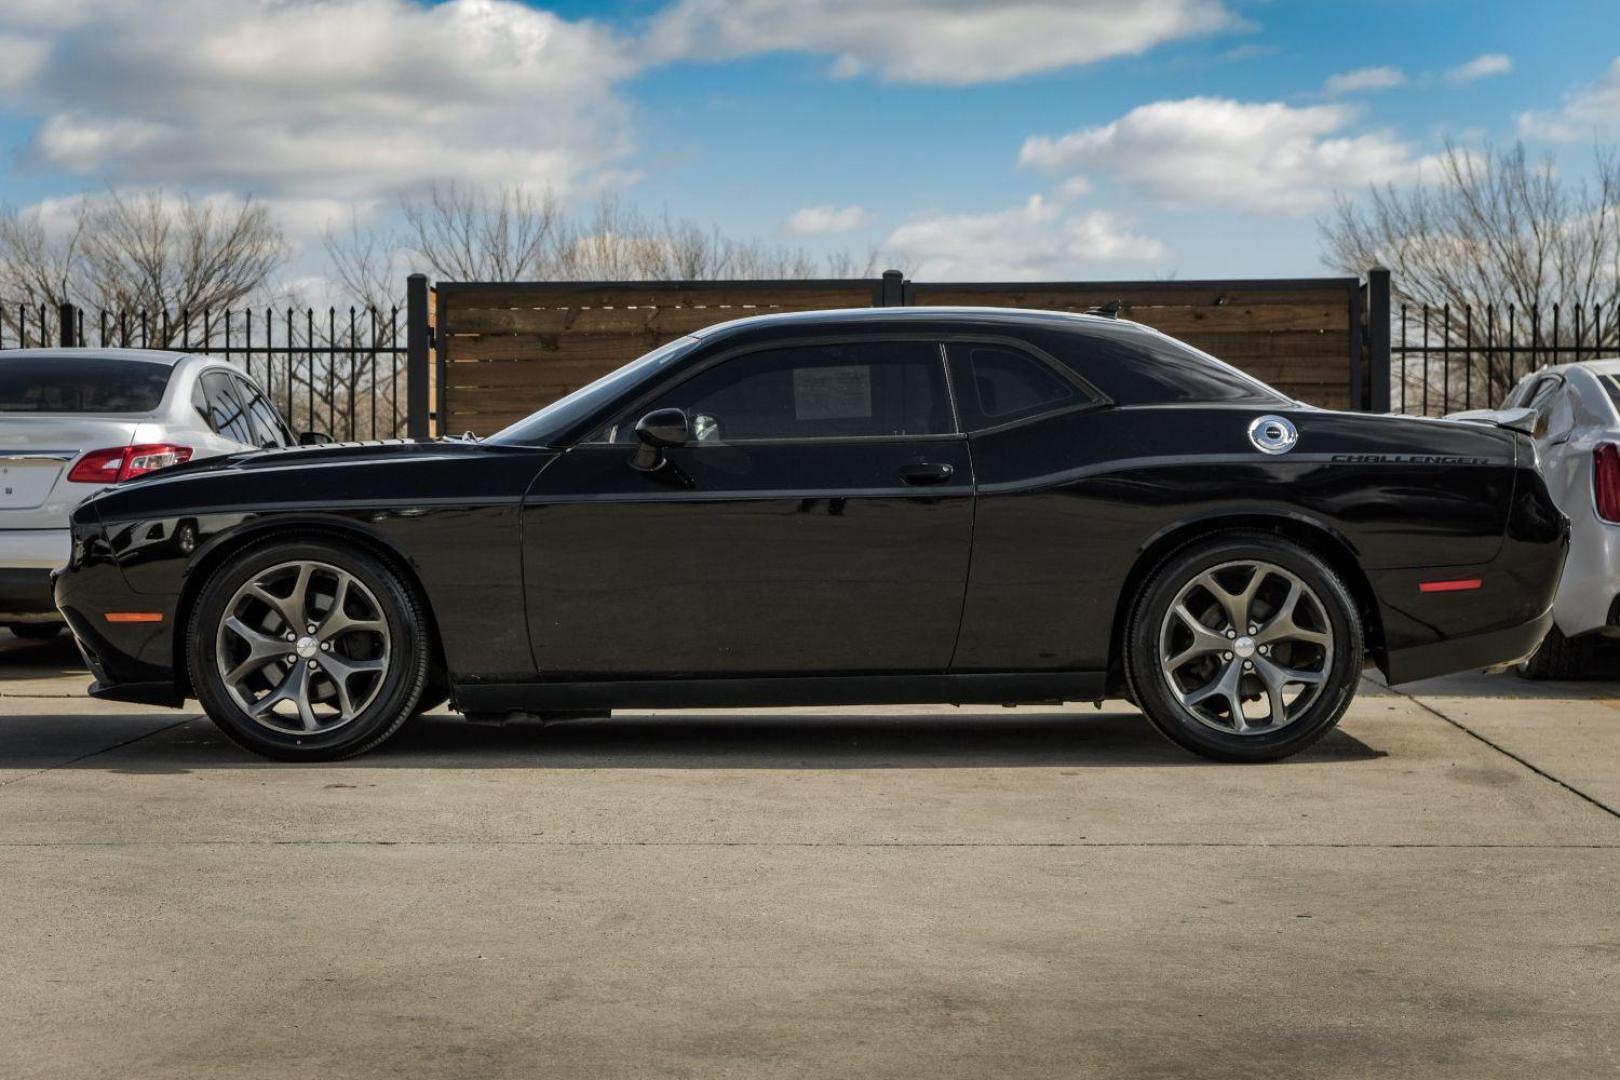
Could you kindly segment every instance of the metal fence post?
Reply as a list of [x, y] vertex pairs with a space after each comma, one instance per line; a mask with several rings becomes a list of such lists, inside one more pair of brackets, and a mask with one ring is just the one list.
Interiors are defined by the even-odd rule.
[[1390, 270], [1382, 267], [1373, 267], [1367, 272], [1368, 290], [1368, 302], [1366, 315], [1368, 352], [1367, 375], [1370, 381], [1370, 391], [1367, 402], [1369, 411], [1376, 413], [1390, 412], [1391, 323], [1390, 318], [1391, 292]]
[[901, 306], [904, 302], [904, 274], [898, 270], [886, 270], [882, 276], [881, 297], [882, 301], [881, 306]]
[[77, 333], [77, 307], [70, 302], [63, 302], [58, 307], [59, 331], [58, 337], [60, 346], [65, 348], [80, 345]]
[[428, 283], [425, 274], [415, 273], [407, 278], [407, 437], [413, 439], [426, 439], [429, 434], [429, 355], [430, 345], [428, 305]]

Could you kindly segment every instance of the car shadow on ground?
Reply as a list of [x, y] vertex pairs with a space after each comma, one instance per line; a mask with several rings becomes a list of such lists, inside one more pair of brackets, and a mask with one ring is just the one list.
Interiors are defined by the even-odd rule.
[[[30, 738], [0, 740], [0, 770], [40, 768], [97, 769], [126, 774], [180, 773], [216, 769], [292, 768], [429, 769], [738, 769], [813, 770], [1059, 767], [1072, 768], [1209, 766], [1207, 762], [1165, 741], [1136, 712], [1043, 713], [1022, 710], [1002, 716], [973, 712], [955, 716], [843, 712], [835, 715], [680, 714], [496, 726], [469, 724], [450, 714], [417, 718], [386, 745], [359, 758], [333, 764], [293, 765], [263, 760], [231, 744], [204, 718], [199, 717], [76, 760], [50, 762], [51, 738], [36, 729]], [[1307, 752], [1280, 764], [1369, 761], [1386, 755], [1343, 731], [1334, 731]], [[102, 720], [113, 717], [75, 718], [76, 727]], [[40, 717], [44, 725], [64, 718]], [[152, 714], [141, 717], [152, 731]]]
[[6, 631], [0, 631], [0, 691], [9, 682], [26, 679], [30, 680], [60, 678], [83, 680], [69, 685], [80, 691], [91, 682], [91, 677], [70, 635], [63, 632], [53, 638], [41, 641], [20, 639]]

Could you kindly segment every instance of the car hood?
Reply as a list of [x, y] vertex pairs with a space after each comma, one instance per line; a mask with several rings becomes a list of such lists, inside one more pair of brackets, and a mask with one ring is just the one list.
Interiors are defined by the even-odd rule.
[[378, 441], [333, 443], [249, 451], [199, 460], [169, 467], [119, 484], [119, 490], [168, 482], [205, 473], [310, 467], [389, 460], [462, 457], [509, 449], [476, 442], [459, 440], [382, 440]]

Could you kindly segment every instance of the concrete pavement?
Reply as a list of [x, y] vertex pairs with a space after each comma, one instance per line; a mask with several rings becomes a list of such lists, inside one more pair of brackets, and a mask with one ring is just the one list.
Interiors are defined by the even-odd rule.
[[1163, 743], [1129, 708], [768, 710], [739, 714], [640, 714], [552, 727], [477, 728], [429, 717], [378, 754], [332, 767], [273, 766], [242, 754], [194, 714], [94, 703], [78, 695], [69, 652], [0, 639], [0, 1074], [7, 1077], [1258, 1076], [1590, 1077], [1620, 1071], [1620, 814], [1620, 705], [1613, 682], [1533, 687], [1508, 677], [1468, 676], [1390, 692], [1369, 679], [1341, 729], [1305, 756], [1270, 767], [1212, 766]]

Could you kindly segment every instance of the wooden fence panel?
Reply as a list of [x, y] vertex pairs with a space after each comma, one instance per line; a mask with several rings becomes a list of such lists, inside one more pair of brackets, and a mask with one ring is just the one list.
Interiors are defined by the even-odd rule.
[[1118, 301], [1120, 317], [1159, 329], [1242, 369], [1298, 399], [1331, 409], [1360, 406], [1363, 392], [1355, 386], [1361, 338], [1356, 312], [1357, 278], [1278, 281], [1065, 283], [1047, 284], [914, 284], [907, 286], [907, 302], [923, 306], [959, 305], [1026, 308], [1080, 312]]
[[442, 404], [446, 431], [489, 434], [666, 342], [717, 323], [768, 313], [871, 306], [877, 300], [880, 283], [869, 278], [844, 281], [801, 281], [651, 283], [440, 284], [445, 314], [439, 344], [443, 382]]
[[[885, 296], [880, 280], [861, 279], [844, 281], [668, 282], [502, 284], [441, 283], [438, 287], [437, 382], [434, 389], [443, 419], [439, 431], [491, 433], [663, 343], [716, 323], [765, 313], [873, 306]], [[906, 284], [892, 299], [919, 306], [962, 305], [1081, 311], [1119, 301], [1121, 315], [1185, 340], [1305, 401], [1332, 408], [1359, 407], [1365, 392], [1354, 386], [1361, 342], [1355, 278], [1214, 282], [1178, 282]]]

